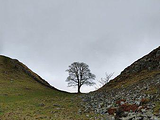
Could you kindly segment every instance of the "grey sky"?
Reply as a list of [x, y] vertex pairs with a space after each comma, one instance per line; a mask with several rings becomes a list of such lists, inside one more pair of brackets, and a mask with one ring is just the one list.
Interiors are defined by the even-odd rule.
[[[112, 73], [110, 72], [115, 72], [114, 77], [118, 75], [122, 70], [136, 60], [160, 45], [160, 0], [0, 0], [0, 54], [12, 57], [18, 59], [49, 82], [50, 84], [59, 89], [69, 91], [75, 91], [77, 88], [68, 88], [65, 81], [67, 74], [65, 71], [71, 63], [75, 61], [84, 62], [88, 64], [92, 72], [96, 75], [98, 79], [105, 76], [105, 72]], [[81, 90], [86, 92], [95, 88], [84, 87]]]

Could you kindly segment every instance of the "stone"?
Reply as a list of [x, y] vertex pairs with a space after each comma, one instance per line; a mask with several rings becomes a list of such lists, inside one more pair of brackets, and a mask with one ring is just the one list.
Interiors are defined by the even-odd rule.
[[121, 105], [125, 104], [125, 102], [123, 101], [121, 101], [120, 104]]
[[88, 113], [86, 116], [87, 117], [89, 117]]
[[158, 50], [156, 54], [156, 57], [159, 57], [160, 55], [160, 50]]
[[157, 116], [153, 116], [152, 115], [151, 120], [160, 120], [160, 118], [156, 117]]
[[141, 102], [142, 101], [135, 101], [135, 104], [139, 106]]
[[141, 110], [143, 113], [146, 112], [146, 109], [141, 109]]
[[62, 107], [60, 105], [56, 104], [52, 105], [55, 107]]
[[82, 112], [79, 108], [78, 113], [78, 114], [82, 115]]

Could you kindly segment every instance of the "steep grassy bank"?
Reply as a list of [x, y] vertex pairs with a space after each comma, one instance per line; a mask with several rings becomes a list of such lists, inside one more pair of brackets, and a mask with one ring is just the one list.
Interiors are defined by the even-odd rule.
[[74, 94], [72, 94], [60, 91], [51, 86], [45, 81], [20, 62], [19, 61], [8, 58], [9, 57], [0, 56], [0, 119], [5, 120], [41, 120], [39, 119], [48, 120], [86, 120], [95, 115], [91, 114], [83, 114], [83, 115], [78, 112], [80, 107], [79, 105], [80, 101], [78, 95]]

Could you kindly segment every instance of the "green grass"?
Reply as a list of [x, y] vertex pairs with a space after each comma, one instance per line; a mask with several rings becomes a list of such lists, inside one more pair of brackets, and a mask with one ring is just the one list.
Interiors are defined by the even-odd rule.
[[[22, 71], [17, 69], [13, 64], [11, 59], [6, 57], [0, 56], [0, 119], [5, 120], [87, 120], [91, 118], [97, 116], [91, 113], [88, 113], [80, 115], [78, 112], [80, 108], [80, 100], [77, 94], [71, 94], [51, 89], [39, 83], [33, 79], [33, 78]], [[89, 117], [85, 116], [88, 115]]]
[[[16, 120], [23, 119], [32, 120], [36, 119], [52, 120], [87, 120], [86, 114], [80, 115], [78, 112], [79, 108], [79, 101], [80, 101], [77, 95], [73, 94], [69, 94], [56, 91], [47, 89], [49, 90], [31, 92], [33, 93], [28, 93], [21, 95], [16, 95], [0, 96], [0, 118], [3, 119]], [[93, 116], [95, 116], [96, 115], [90, 114], [88, 115]]]
[[154, 114], [158, 114], [160, 111], [160, 101], [155, 103]]

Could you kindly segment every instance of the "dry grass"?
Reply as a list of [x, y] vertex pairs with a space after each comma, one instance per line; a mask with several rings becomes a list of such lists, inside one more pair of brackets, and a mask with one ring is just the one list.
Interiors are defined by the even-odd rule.
[[106, 91], [119, 88], [125, 88], [129, 86], [133, 86], [132, 85], [140, 82], [147, 79], [152, 77], [158, 74], [160, 74], [160, 71], [149, 71], [146, 70], [142, 71], [140, 73], [134, 74], [130, 76], [122, 76], [124, 77], [119, 76], [113, 80], [112, 80], [99, 90], [106, 90]]

